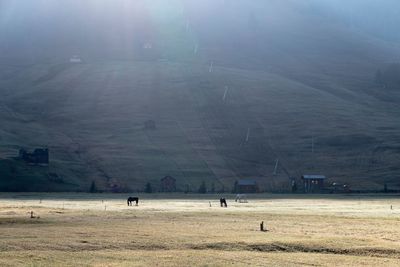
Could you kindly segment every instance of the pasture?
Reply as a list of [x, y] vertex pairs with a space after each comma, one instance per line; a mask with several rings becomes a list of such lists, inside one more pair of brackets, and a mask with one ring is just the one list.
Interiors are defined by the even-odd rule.
[[[128, 207], [126, 201], [127, 195], [91, 194], [53, 194], [1, 193], [0, 198], [0, 266], [400, 266], [400, 196], [343, 196], [259, 195], [249, 196], [249, 203], [235, 203], [233, 195], [226, 195], [228, 208], [220, 208], [219, 195], [140, 195], [139, 206]], [[262, 233], [258, 227], [263, 220], [268, 231]], [[41, 218], [30, 218], [30, 211]]]

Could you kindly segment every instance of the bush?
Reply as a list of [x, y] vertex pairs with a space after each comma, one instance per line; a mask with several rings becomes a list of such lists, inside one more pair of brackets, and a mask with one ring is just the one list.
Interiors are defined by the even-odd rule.
[[95, 182], [96, 181], [92, 181], [89, 191], [91, 193], [96, 193], [97, 192], [97, 188]]
[[151, 183], [148, 182], [145, 187], [145, 193], [152, 193], [153, 192], [152, 188]]
[[198, 193], [203, 194], [205, 194], [207, 191], [206, 185], [204, 181], [203, 181], [199, 187], [198, 192]]

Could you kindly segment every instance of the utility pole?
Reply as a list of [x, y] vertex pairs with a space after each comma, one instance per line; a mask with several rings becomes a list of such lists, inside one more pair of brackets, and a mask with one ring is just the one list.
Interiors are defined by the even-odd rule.
[[212, 73], [213, 71], [213, 64], [214, 64], [212, 60], [209, 67], [209, 73]]
[[226, 98], [229, 88], [228, 86], [225, 86], [225, 90], [224, 93], [222, 101], [223, 100], [224, 103], [226, 99]]
[[314, 154], [314, 134], [312, 137], [312, 141], [311, 150], [313, 156]]
[[250, 133], [250, 128], [248, 128], [247, 131], [246, 138], [245, 142], [247, 143], [249, 141]]
[[279, 158], [277, 158], [274, 169], [273, 175], [276, 176], [277, 174], [277, 170], [279, 162]]
[[314, 153], [314, 135], [313, 133], [312, 138], [311, 150], [312, 156], [312, 164], [311, 166], [313, 170], [315, 166], [314, 165], [315, 160]]

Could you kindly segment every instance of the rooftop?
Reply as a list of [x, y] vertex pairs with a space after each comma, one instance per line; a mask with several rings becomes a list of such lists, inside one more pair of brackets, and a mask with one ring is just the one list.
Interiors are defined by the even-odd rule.
[[326, 179], [326, 176], [322, 175], [304, 175], [303, 174], [302, 179]]
[[238, 181], [238, 185], [247, 186], [251, 185], [255, 185], [257, 184], [255, 180], [245, 180], [243, 179]]

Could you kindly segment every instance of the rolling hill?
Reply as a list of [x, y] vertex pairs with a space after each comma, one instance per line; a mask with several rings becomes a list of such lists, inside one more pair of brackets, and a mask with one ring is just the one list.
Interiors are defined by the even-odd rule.
[[[161, 1], [88, 1], [80, 4], [76, 1], [54, 3], [29, 1], [24, 5], [6, 0], [0, 10], [0, 94], [0, 191], [74, 191], [87, 190], [93, 180], [102, 191], [129, 191], [142, 190], [148, 181], [158, 191], [160, 178], [170, 175], [176, 178], [179, 190], [196, 190], [202, 181], [218, 190], [231, 190], [235, 179], [256, 179], [263, 191], [284, 191], [289, 189], [289, 176], [298, 178], [304, 173], [321, 173], [329, 177], [329, 182], [347, 183], [354, 189], [382, 190], [384, 183], [394, 189], [400, 188], [400, 147], [399, 142], [400, 88], [387, 88], [375, 81], [375, 72], [398, 59], [399, 45], [351, 25], [331, 9], [311, 1], [172, 1], [168, 6]], [[33, 167], [14, 159], [20, 147], [32, 148], [45, 146], [50, 148], [50, 167]], [[82, 59], [81, 63], [69, 62], [75, 54]], [[50, 179], [49, 172], [61, 177], [61, 182]], [[272, 175], [278, 158], [279, 163], [276, 175]]]

